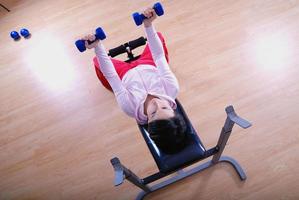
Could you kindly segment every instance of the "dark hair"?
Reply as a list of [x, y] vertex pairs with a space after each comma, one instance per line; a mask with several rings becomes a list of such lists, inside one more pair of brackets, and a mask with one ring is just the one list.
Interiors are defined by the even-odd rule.
[[148, 130], [150, 137], [155, 143], [158, 148], [163, 152], [167, 154], [173, 154], [178, 152], [182, 150], [187, 144], [187, 136], [186, 131], [187, 127], [185, 122], [182, 116], [179, 114], [175, 112], [175, 116], [171, 118], [167, 119], [159, 120], [155, 120], [149, 123], [148, 126]]

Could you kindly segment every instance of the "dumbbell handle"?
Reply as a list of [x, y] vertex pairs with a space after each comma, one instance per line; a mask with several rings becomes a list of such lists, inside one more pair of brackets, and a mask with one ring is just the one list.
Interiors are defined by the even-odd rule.
[[139, 14], [139, 15], [143, 22], [144, 19], [148, 19], [147, 18], [144, 14]]
[[95, 39], [91, 41], [91, 40], [80, 40], [85, 43], [85, 41], [87, 41], [87, 42], [89, 45], [98, 40], [100, 40], [100, 35], [99, 37], [96, 33], [95, 35]]
[[88, 45], [92, 44], [93, 43], [98, 40], [100, 39], [95, 38], [97, 39], [90, 41], [91, 40], [87, 40]]

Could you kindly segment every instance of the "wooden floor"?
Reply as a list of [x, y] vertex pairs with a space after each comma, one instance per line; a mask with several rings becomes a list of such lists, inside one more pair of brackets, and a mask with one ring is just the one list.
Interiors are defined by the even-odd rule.
[[[144, 177], [156, 172], [157, 168], [133, 119], [129, 118], [118, 108], [113, 94], [105, 90], [97, 79], [92, 64], [93, 51], [78, 53], [73, 42], [79, 37], [87, 33], [91, 33], [99, 26], [103, 26], [108, 38], [103, 42], [107, 49], [144, 35], [143, 27], [135, 27], [130, 14], [151, 5], [156, 1], [105, 0], [61, 0], [57, 1], [43, 0], [7, 0], [1, 2], [11, 9], [10, 14], [0, 7], [0, 200], [18, 199], [25, 200], [63, 199], [72, 200], [99, 199], [126, 200], [133, 199], [139, 190], [128, 182], [118, 187], [113, 186], [114, 176], [110, 160], [115, 155], [139, 176]], [[299, 39], [299, 0], [213, 0], [209, 1], [187, 0], [162, 0], [166, 14], [155, 21], [156, 29], [164, 34], [169, 48], [171, 67], [180, 82], [179, 98], [206, 148], [213, 147], [216, 143], [225, 118], [224, 106], [232, 104], [239, 115], [246, 118], [253, 123], [252, 128], [246, 130], [236, 127], [223, 154], [236, 158], [246, 171], [248, 178], [245, 182], [241, 182], [232, 167], [226, 164], [221, 164], [150, 195], [145, 199], [158, 200], [162, 199], [183, 200], [187, 199], [214, 200], [240, 199], [249, 200], [260, 200], [277, 199], [282, 200], [299, 199]], [[9, 31], [18, 30], [26, 26], [32, 33], [32, 38], [15, 42], [9, 36]]]

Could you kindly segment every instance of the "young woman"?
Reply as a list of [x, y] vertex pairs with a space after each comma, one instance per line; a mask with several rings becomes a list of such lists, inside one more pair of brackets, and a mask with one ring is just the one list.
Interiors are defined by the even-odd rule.
[[[156, 32], [155, 28], [153, 27], [152, 22], [156, 17], [156, 13], [152, 8], [148, 8], [142, 13], [148, 18], [144, 20], [144, 25], [148, 43], [140, 57], [136, 60], [129, 63], [110, 58], [107, 53], [102, 43], [98, 40], [90, 44], [85, 44], [88, 49], [94, 48], [96, 55], [94, 62], [97, 74], [101, 82], [107, 89], [112, 90], [116, 97], [118, 104], [127, 115], [136, 119], [139, 124], [148, 124], [148, 131], [151, 138], [162, 152], [169, 154], [176, 153], [184, 148], [187, 140], [186, 131], [186, 125], [182, 117], [174, 111], [177, 106], [175, 100], [177, 96], [179, 89], [178, 81], [170, 69], [168, 63], [168, 55], [164, 40], [161, 34]], [[81, 39], [92, 41], [95, 39], [95, 35], [88, 35]]]

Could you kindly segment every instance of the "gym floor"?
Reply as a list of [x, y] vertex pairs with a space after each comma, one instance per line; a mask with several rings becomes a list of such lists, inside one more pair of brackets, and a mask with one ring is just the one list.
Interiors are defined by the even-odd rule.
[[[93, 51], [79, 53], [74, 44], [75, 40], [101, 26], [108, 36], [103, 45], [108, 49], [144, 35], [143, 27], [135, 27], [130, 14], [152, 5], [156, 1], [104, 0], [61, 0], [57, 1], [43, 0], [5, 0], [0, 2], [9, 8], [11, 13], [0, 8], [0, 168], [0, 200], [22, 199], [74, 199], [125, 200], [134, 199], [140, 189], [127, 182], [117, 188], [113, 186], [114, 176], [110, 159], [117, 155], [124, 164], [142, 178], [158, 171], [154, 161], [138, 129], [135, 120], [127, 117], [118, 107], [113, 94], [104, 89], [97, 79], [92, 63]], [[219, 200], [233, 199], [256, 200], [279, 199], [284, 200], [299, 199], [299, 86], [298, 82], [299, 72], [299, 2], [295, 0], [286, 1], [282, 0], [217, 0], [209, 1], [187, 0], [161, 0], [165, 10], [165, 15], [156, 19], [155, 24], [156, 29], [164, 34], [169, 49], [170, 65], [180, 84], [180, 92], [178, 96], [206, 148], [215, 146], [226, 115], [224, 109], [227, 105], [233, 104], [238, 114], [253, 123], [252, 127], [246, 130], [235, 127], [224, 153], [235, 158], [246, 171], [248, 179], [242, 183], [230, 165], [221, 164], [186, 179], [150, 195], [146, 199], [158, 200], [163, 199], [180, 200], [184, 199]], [[15, 42], [9, 36], [10, 31], [14, 30], [18, 31], [24, 27], [28, 28], [33, 37]]]

